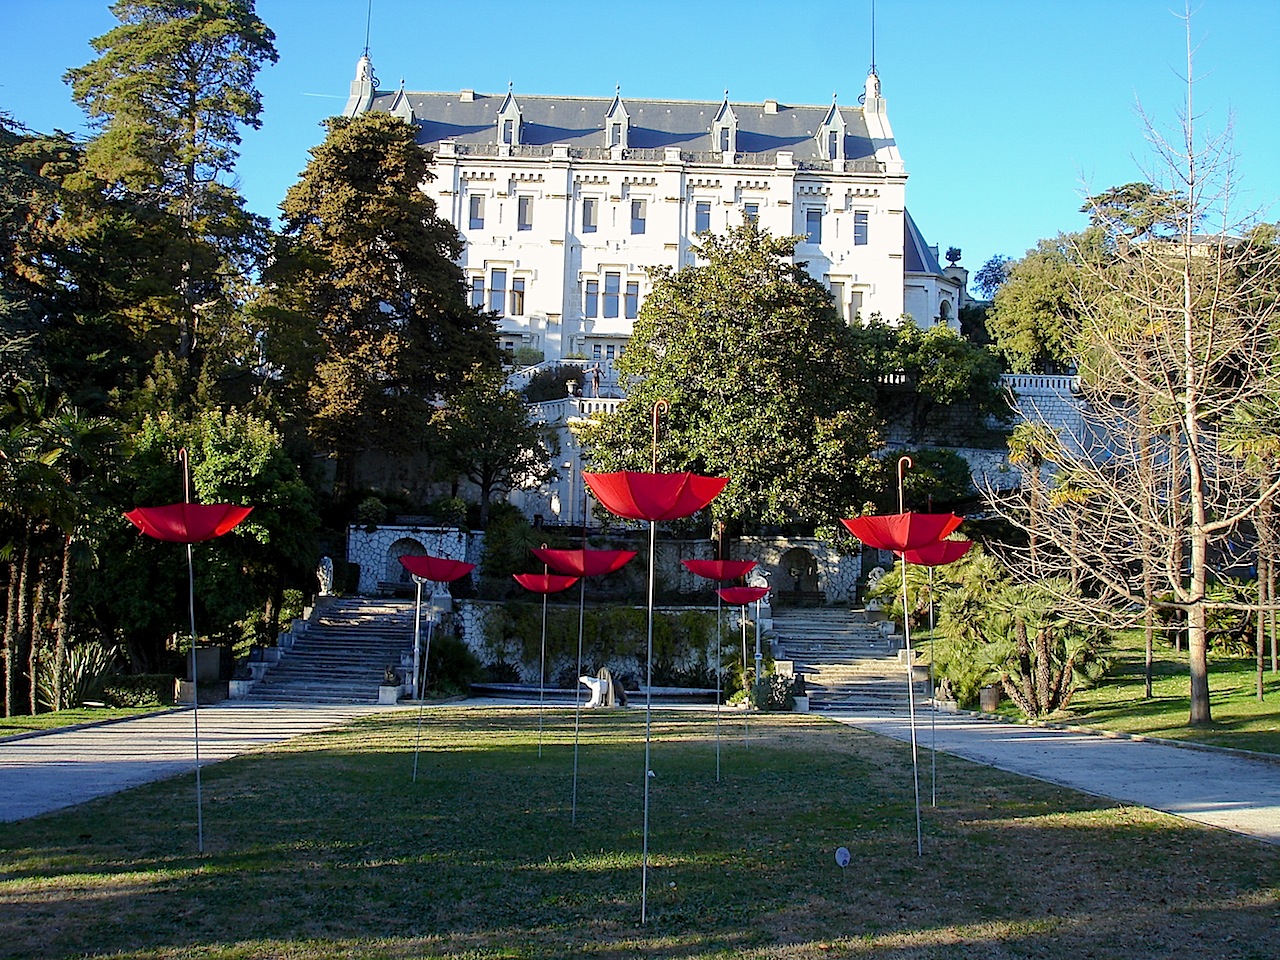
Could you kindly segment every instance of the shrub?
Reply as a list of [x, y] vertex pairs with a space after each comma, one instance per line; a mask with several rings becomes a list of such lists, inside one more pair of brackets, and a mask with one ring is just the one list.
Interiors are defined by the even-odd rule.
[[174, 699], [174, 676], [170, 674], [138, 674], [111, 676], [101, 687], [101, 698], [110, 705], [117, 707], [140, 707], [173, 705]]
[[443, 695], [465, 694], [469, 692], [470, 683], [480, 681], [485, 674], [484, 667], [462, 640], [449, 633], [442, 633], [433, 638], [427, 666], [427, 688]]

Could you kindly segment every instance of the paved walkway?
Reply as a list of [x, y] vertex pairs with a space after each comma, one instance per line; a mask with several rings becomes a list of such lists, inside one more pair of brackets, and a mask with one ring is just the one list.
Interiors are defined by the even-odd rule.
[[[17, 820], [69, 806], [146, 783], [191, 772], [194, 767], [192, 711], [180, 710], [87, 727], [53, 731], [0, 742], [0, 822]], [[241, 704], [228, 702], [199, 708], [201, 766], [335, 725], [388, 707], [354, 705]]]
[[[936, 728], [937, 750], [973, 761], [1090, 793], [1170, 813], [1177, 816], [1280, 844], [1280, 761], [1251, 759], [1232, 752], [1181, 747], [1159, 742], [992, 721], [968, 715], [938, 713]], [[908, 717], [823, 713], [833, 719], [900, 740], [910, 741]], [[920, 760], [922, 800], [929, 796], [929, 748], [933, 737], [928, 710], [917, 714], [917, 740]]]
[[[1280, 844], [1280, 763], [1151, 742], [995, 722], [964, 715], [938, 714], [936, 733], [938, 750], [1002, 769], [1158, 810]], [[156, 780], [190, 772], [192, 768], [192, 717], [184, 710], [80, 729], [59, 731], [0, 742], [0, 822], [22, 819]], [[200, 709], [201, 763], [213, 762], [394, 707], [226, 703]], [[824, 713], [825, 717], [903, 740], [910, 739], [906, 717]], [[931, 743], [930, 714], [922, 711], [918, 719], [918, 742], [923, 749]], [[922, 791], [928, 788], [928, 751], [921, 749]]]

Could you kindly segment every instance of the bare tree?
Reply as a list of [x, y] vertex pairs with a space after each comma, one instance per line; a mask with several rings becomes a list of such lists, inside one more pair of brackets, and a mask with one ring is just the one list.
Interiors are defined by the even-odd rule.
[[1228, 437], [1232, 412], [1257, 403], [1271, 408], [1280, 394], [1276, 293], [1280, 288], [1280, 248], [1266, 230], [1241, 235], [1229, 212], [1233, 185], [1230, 133], [1201, 140], [1195, 127], [1193, 61], [1188, 17], [1186, 101], [1176, 137], [1165, 137], [1144, 117], [1147, 134], [1160, 164], [1146, 199], [1156, 198], [1164, 228], [1136, 234], [1114, 190], [1099, 196], [1089, 209], [1108, 239], [1099, 252], [1081, 251], [1074, 287], [1079, 311], [1080, 392], [1086, 414], [1084, 428], [1059, 432], [1057, 449], [1044, 454], [1078, 492], [1072, 498], [1045, 496], [1037, 480], [1010, 492], [989, 492], [995, 509], [1025, 530], [1036, 554], [1014, 568], [1041, 582], [1053, 577], [1079, 581], [1091, 602], [1074, 604], [1074, 615], [1110, 626], [1137, 625], [1154, 610], [1177, 611], [1186, 630], [1190, 666], [1191, 724], [1210, 723], [1206, 617], [1212, 605], [1252, 607], [1246, 600], [1210, 601], [1210, 595], [1260, 511], [1280, 488], [1274, 474], [1260, 485], [1258, 469]]

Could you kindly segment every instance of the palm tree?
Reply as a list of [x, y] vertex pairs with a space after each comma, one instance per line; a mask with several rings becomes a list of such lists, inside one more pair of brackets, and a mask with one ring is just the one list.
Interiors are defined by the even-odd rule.
[[1039, 514], [1044, 495], [1044, 488], [1041, 470], [1044, 463], [1054, 461], [1060, 449], [1058, 434], [1042, 423], [1023, 421], [1012, 430], [1007, 441], [1009, 463], [1022, 469], [1023, 480], [1030, 488], [1028, 524], [1030, 571], [1032, 578], [1039, 577], [1038, 538]]

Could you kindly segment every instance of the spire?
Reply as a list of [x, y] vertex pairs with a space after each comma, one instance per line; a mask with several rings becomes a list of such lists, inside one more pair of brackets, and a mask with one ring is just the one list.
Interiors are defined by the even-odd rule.
[[371, 58], [367, 48], [356, 63], [355, 76], [350, 86], [350, 92], [347, 104], [343, 111], [343, 116], [350, 117], [363, 113], [370, 109], [378, 83]]

